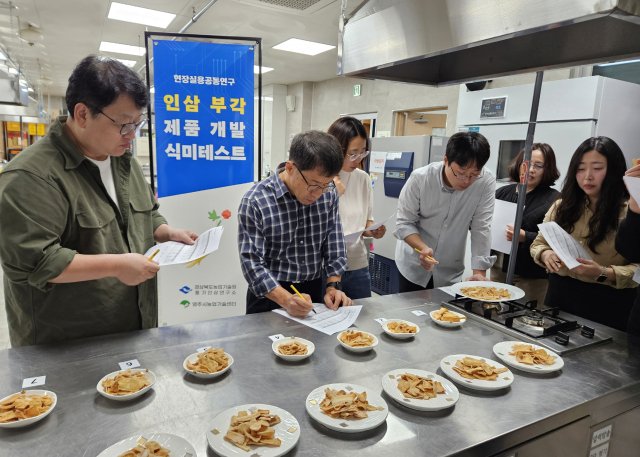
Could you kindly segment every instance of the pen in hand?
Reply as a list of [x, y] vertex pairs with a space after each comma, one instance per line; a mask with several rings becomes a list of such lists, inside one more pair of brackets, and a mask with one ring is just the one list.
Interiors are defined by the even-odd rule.
[[[435, 261], [435, 259], [428, 255], [425, 255], [429, 260], [434, 261]], [[414, 248], [414, 250], [421, 254], [422, 254], [422, 252], [416, 248]]]
[[148, 261], [152, 261], [155, 256], [160, 252], [160, 249], [157, 249], [148, 259]]
[[[296, 288], [292, 285], [290, 286], [299, 297], [305, 301], [306, 301], [305, 299]], [[317, 312], [312, 307], [312, 311], [315, 313], [313, 314], [317, 314]]]

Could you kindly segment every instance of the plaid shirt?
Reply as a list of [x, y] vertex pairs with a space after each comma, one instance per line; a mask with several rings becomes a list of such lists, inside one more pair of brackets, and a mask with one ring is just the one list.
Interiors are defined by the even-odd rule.
[[239, 229], [238, 234], [239, 252], [243, 274], [248, 283], [249, 289], [256, 296], [263, 296], [280, 285], [278, 281], [298, 282], [316, 279], [320, 277], [323, 262], [327, 277], [342, 275], [347, 269], [346, 250], [342, 226], [339, 214], [339, 198], [336, 190], [325, 193], [311, 205], [303, 205], [290, 193], [277, 172], [268, 178], [254, 185], [243, 197], [238, 212]]

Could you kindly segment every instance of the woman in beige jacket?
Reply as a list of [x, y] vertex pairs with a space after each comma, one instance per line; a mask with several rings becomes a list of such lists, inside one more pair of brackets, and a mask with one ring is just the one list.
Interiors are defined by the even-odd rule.
[[622, 179], [626, 168], [625, 160], [621, 150], [613, 140], [605, 137], [589, 138], [580, 145], [572, 157], [559, 200], [547, 212], [544, 222], [554, 221], [584, 247], [592, 259], [577, 259], [581, 265], [570, 270], [565, 266], [540, 232], [532, 244], [530, 250], [534, 261], [549, 270], [549, 286], [545, 301], [546, 306], [559, 308], [564, 311], [620, 330], [625, 331], [638, 286], [632, 279], [639, 264], [632, 264], [615, 250], [615, 237], [620, 222], [626, 215], [629, 195]]

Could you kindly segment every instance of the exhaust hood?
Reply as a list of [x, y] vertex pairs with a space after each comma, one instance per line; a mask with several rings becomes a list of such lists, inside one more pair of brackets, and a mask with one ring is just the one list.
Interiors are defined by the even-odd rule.
[[413, 83], [434, 86], [456, 84], [536, 71], [563, 68], [629, 59], [640, 56], [640, 0], [370, 0], [340, 27], [338, 58], [338, 75]]

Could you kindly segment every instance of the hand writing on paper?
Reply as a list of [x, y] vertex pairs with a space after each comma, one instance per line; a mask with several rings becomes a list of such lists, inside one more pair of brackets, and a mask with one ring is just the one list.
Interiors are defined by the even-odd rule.
[[306, 294], [302, 294], [304, 299], [300, 298], [297, 294], [292, 294], [283, 306], [283, 307], [291, 316], [298, 317], [303, 317], [307, 315], [313, 308], [312, 301], [310, 295]]
[[[506, 237], [507, 241], [511, 241], [513, 240], [514, 226], [510, 224], [507, 224]], [[519, 242], [524, 242], [526, 236], [525, 231], [521, 229], [520, 231]]]
[[135, 286], [149, 279], [153, 278], [160, 269], [158, 262], [154, 261], [150, 261], [143, 255], [135, 253], [117, 255], [116, 257], [117, 261], [116, 272], [115, 276], [122, 282], [129, 286]]
[[592, 260], [578, 258], [576, 259], [581, 265], [571, 269], [574, 273], [591, 277], [596, 278], [602, 273], [602, 268], [599, 264]]
[[541, 255], [541, 259], [542, 263], [544, 263], [547, 268], [549, 272], [558, 272], [564, 264], [561, 260], [553, 250], [545, 250]]
[[440, 263], [433, 258], [434, 253], [433, 249], [425, 246], [420, 252], [419, 262], [423, 268], [427, 271], [432, 271], [435, 265]]
[[332, 287], [327, 287], [326, 292], [324, 299], [325, 303], [327, 307], [335, 311], [339, 308], [340, 304], [343, 306], [353, 306], [353, 301], [347, 297], [345, 293], [336, 289]]
[[[640, 178], [640, 164], [633, 167], [626, 171], [625, 176], [637, 178]], [[631, 195], [629, 202], [629, 209], [635, 213], [640, 214], [640, 207], [637, 201]], [[636, 159], [634, 159], [634, 163], [636, 163]]]

